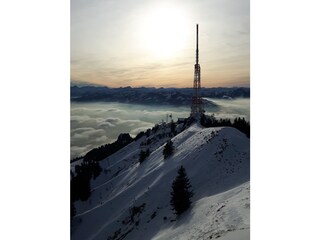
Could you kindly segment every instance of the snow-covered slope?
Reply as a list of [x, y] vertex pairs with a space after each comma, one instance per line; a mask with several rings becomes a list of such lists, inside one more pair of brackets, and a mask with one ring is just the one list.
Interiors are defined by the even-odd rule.
[[[101, 166], [104, 170], [98, 178], [91, 182], [92, 194], [88, 201], [84, 202], [79, 201], [75, 203], [77, 214], [72, 223], [72, 239], [102, 239], [106, 240], [115, 239], [212, 239], [218, 238], [226, 240], [237, 239], [249, 239], [249, 214], [250, 208], [249, 191], [250, 169], [250, 141], [243, 133], [233, 128], [203, 128], [195, 123], [184, 131], [172, 138], [176, 150], [172, 156], [164, 160], [162, 152], [167, 138], [160, 135], [171, 130], [164, 128], [152, 133], [148, 138], [144, 137], [132, 143], [101, 162]], [[178, 218], [173, 214], [170, 204], [171, 185], [177, 174], [177, 170], [182, 164], [185, 168], [194, 192], [191, 208], [184, 213]], [[150, 148], [151, 155], [142, 163], [138, 162], [140, 150]]]

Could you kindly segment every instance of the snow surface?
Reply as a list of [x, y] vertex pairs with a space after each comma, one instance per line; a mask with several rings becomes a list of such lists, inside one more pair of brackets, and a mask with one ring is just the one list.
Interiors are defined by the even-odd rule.
[[[74, 240], [93, 239], [152, 239], [156, 240], [173, 239], [210, 239], [233, 240], [249, 239], [250, 217], [250, 189], [249, 185], [250, 177], [250, 140], [242, 133], [236, 129], [228, 127], [212, 128], [204, 128], [196, 124], [194, 124], [171, 139], [176, 150], [172, 156], [164, 160], [162, 152], [168, 137], [159, 139], [159, 134], [170, 133], [170, 128], [163, 126], [147, 138], [145, 136], [125, 147], [101, 162], [101, 166], [104, 170], [97, 179], [91, 181], [92, 194], [87, 202], [78, 201], [75, 203], [77, 214], [72, 223], [71, 233]], [[182, 164], [185, 168], [194, 192], [191, 208], [177, 218], [171, 210], [170, 199], [171, 185], [177, 174], [177, 170]], [[150, 148], [151, 154], [142, 164], [138, 163], [140, 150]], [[133, 214], [129, 211], [133, 206], [137, 211]], [[144, 146], [148, 138], [152, 142]]]

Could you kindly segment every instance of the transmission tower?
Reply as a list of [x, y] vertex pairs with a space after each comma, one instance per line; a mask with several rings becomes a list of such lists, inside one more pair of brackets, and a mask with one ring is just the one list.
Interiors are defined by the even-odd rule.
[[200, 95], [201, 83], [201, 77], [200, 70], [199, 57], [198, 38], [198, 23], [196, 26], [196, 61], [194, 73], [193, 95], [192, 100], [191, 113], [191, 117], [193, 117], [197, 119], [199, 119], [204, 112], [202, 103], [202, 99]]

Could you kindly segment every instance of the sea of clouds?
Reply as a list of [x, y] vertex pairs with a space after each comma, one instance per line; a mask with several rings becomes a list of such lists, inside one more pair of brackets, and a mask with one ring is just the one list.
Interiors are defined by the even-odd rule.
[[[190, 107], [158, 106], [142, 105], [134, 104], [112, 103], [101, 102], [89, 103], [77, 103], [71, 102], [71, 149], [70, 153], [72, 158], [83, 155], [93, 148], [115, 141], [120, 133], [129, 133], [133, 138], [140, 132], [152, 127], [157, 123], [167, 120], [167, 114], [172, 114], [174, 120], [176, 121], [178, 117], [188, 117], [190, 113]], [[214, 113], [217, 118], [223, 117], [227, 117], [231, 118], [240, 117], [250, 118], [250, 112], [249, 99], [226, 100], [208, 99], [219, 105], [206, 110], [208, 115]]]

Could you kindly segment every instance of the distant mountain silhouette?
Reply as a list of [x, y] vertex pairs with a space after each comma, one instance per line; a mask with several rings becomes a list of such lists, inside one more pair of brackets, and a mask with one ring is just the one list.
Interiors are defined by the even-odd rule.
[[[82, 102], [104, 101], [107, 102], [135, 103], [140, 104], [150, 104], [173, 105], [190, 105], [193, 92], [193, 88], [147, 88], [145, 87], [133, 88], [129, 86], [125, 87], [115, 88], [88, 86], [84, 86], [80, 87], [76, 86], [71, 86], [71, 101]], [[233, 87], [231, 88], [201, 88], [201, 96], [204, 98], [220, 98], [229, 99], [242, 97], [243, 98], [250, 98], [250, 88], [238, 87]], [[211, 102], [204, 100], [204, 105], [214, 105]]]

